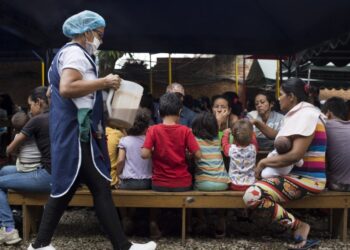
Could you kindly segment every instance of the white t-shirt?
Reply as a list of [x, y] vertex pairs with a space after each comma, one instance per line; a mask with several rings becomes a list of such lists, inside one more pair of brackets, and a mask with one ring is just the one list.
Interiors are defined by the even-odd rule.
[[[61, 53], [59, 57], [58, 63], [58, 67], [59, 75], [61, 76], [63, 70], [68, 68], [73, 69], [79, 71], [83, 78], [83, 80], [92, 80], [97, 78], [93, 67], [91, 63], [87, 58], [83, 50], [77, 46], [70, 46], [61, 50]], [[94, 94], [92, 93], [85, 96], [77, 98], [72, 98], [73, 101], [78, 109], [83, 108], [87, 108], [92, 109], [94, 102]]]

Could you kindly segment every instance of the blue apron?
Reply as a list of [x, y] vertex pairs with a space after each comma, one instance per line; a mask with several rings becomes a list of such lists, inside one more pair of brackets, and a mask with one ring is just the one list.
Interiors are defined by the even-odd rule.
[[[60, 95], [59, 90], [60, 77], [58, 70], [58, 60], [63, 48], [70, 46], [77, 46], [81, 48], [93, 67], [97, 78], [97, 69], [95, 63], [85, 49], [76, 43], [71, 43], [65, 45], [56, 55], [52, 63], [48, 73], [49, 82], [51, 87], [51, 94], [50, 117], [49, 122], [50, 126], [50, 130], [52, 169], [52, 182], [51, 197], [60, 197], [67, 193], [73, 184], [77, 177], [81, 166], [82, 159], [82, 155], [80, 143], [80, 139], [79, 126], [77, 117], [78, 109], [70, 98], [65, 98]], [[105, 133], [105, 126], [102, 94], [100, 90], [94, 93], [95, 98], [90, 121], [91, 128], [90, 137], [90, 142], [92, 158], [94, 165], [100, 174], [105, 178], [110, 181], [110, 164]]]

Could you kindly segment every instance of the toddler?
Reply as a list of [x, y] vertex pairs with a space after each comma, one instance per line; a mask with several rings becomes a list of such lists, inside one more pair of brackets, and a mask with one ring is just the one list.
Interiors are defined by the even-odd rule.
[[253, 127], [251, 123], [247, 119], [242, 119], [233, 124], [232, 132], [234, 139], [234, 143], [230, 145], [229, 141], [230, 129], [225, 130], [224, 135], [222, 139], [222, 145], [223, 151], [225, 155], [230, 157], [229, 173], [229, 177], [231, 178], [231, 184], [230, 189], [238, 191], [244, 191], [251, 185], [255, 182], [255, 174], [254, 170], [256, 161], [257, 146], [252, 143], [253, 135]]
[[[262, 170], [261, 175], [262, 178], [267, 178], [275, 176], [283, 176], [289, 174], [292, 169], [294, 165], [298, 167], [302, 166], [304, 162], [302, 158], [301, 160], [300, 160], [296, 163], [292, 165], [284, 167], [278, 168], [267, 167]], [[267, 157], [270, 157], [275, 156], [280, 154], [284, 154], [288, 152], [292, 149], [292, 142], [290, 138], [286, 136], [280, 136], [275, 139], [274, 144], [275, 149], [271, 152], [269, 153]]]

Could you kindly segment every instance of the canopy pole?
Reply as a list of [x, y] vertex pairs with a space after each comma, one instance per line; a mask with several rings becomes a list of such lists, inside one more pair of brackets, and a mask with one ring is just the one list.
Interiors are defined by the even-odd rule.
[[278, 100], [280, 93], [280, 60], [277, 60], [276, 76], [276, 86], [275, 91], [276, 91], [275, 95]]
[[172, 64], [171, 55], [169, 52], [168, 63], [168, 80], [169, 86], [172, 82]]
[[45, 84], [45, 64], [42, 60], [41, 65], [41, 74], [42, 78], [41, 76], [42, 83], [42, 86], [46, 85]]
[[41, 85], [44, 86], [45, 86], [45, 63], [43, 59], [36, 51], [32, 50], [33, 54], [40, 60], [41, 64]]
[[[242, 96], [241, 98], [243, 105], [244, 108], [246, 108], [246, 77], [245, 73], [246, 67], [246, 59], [244, 55], [243, 58], [243, 86], [242, 84], [243, 90], [241, 94]], [[238, 96], [238, 91], [237, 94]]]
[[238, 68], [239, 60], [238, 55], [236, 55], [235, 66], [235, 78], [236, 82], [235, 80], [236, 93], [238, 94], [239, 77], [239, 66]]
[[149, 76], [150, 88], [150, 93], [153, 94], [153, 73], [151, 61], [151, 53], [149, 53], [149, 58], [150, 72]]

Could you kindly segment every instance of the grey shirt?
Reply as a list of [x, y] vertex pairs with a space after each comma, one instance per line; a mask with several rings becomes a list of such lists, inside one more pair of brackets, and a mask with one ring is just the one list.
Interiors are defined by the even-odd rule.
[[[255, 125], [254, 127], [254, 132], [255, 132], [258, 143], [259, 149], [261, 150], [265, 149], [266, 150], [274, 149], [273, 148], [274, 139], [270, 139], [265, 136]], [[268, 119], [266, 123], [267, 126], [277, 131], [279, 131], [281, 127], [284, 120], [284, 116], [281, 114], [277, 112], [273, 111], [271, 111]], [[259, 115], [257, 111], [250, 111], [247, 116], [257, 120], [262, 121], [262, 119], [260, 115]]]
[[333, 183], [350, 184], [350, 164], [349, 166], [350, 159], [350, 155], [348, 149], [350, 142], [350, 121], [345, 121], [334, 119], [330, 120], [327, 120], [326, 124], [327, 144], [326, 154], [327, 166], [326, 170], [327, 178], [327, 183]]

